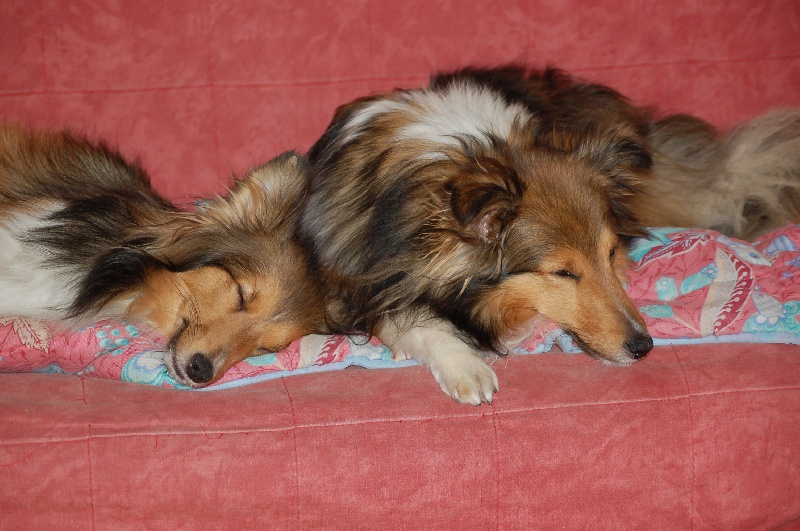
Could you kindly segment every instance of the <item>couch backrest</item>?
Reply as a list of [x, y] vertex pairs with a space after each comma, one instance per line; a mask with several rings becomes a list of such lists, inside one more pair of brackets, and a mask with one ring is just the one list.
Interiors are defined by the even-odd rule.
[[474, 64], [489, 65], [521, 60], [536, 66], [554, 65], [617, 88], [641, 104], [654, 105], [665, 111], [695, 113], [723, 127], [773, 107], [800, 104], [800, 4], [795, 0], [752, 2], [642, 2], [603, 0], [597, 2], [528, 0], [476, 0], [453, 2], [430, 0], [205, 1], [117, 0], [42, 2], [3, 0], [0, 11], [0, 118], [45, 126], [68, 126], [116, 143], [125, 155], [140, 157], [163, 194], [180, 201], [222, 190], [232, 175], [288, 149], [306, 150], [324, 129], [338, 104], [377, 90], [423, 85], [432, 71]]

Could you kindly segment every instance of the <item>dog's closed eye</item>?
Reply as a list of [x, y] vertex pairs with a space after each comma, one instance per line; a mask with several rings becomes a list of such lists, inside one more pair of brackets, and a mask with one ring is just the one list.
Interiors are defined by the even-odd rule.
[[561, 269], [553, 272], [553, 275], [577, 281], [580, 280], [580, 277], [574, 273], [566, 269]]
[[238, 308], [237, 308], [239, 312], [245, 311], [246, 307], [246, 303], [243, 289], [241, 284], [237, 282], [236, 286], [238, 297]]

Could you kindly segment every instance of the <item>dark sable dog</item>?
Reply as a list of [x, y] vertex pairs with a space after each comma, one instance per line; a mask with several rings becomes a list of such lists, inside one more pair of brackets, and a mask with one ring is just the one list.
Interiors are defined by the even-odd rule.
[[[540, 72], [510, 67], [490, 70], [470, 69], [434, 77], [429, 87], [363, 98], [341, 107], [326, 132], [309, 152], [315, 175], [301, 222], [301, 235], [328, 287], [328, 317], [338, 330], [374, 333], [395, 351], [403, 351], [429, 366], [444, 391], [458, 401], [475, 404], [490, 400], [499, 383], [480, 355], [486, 352], [504, 353], [506, 342], [524, 322], [541, 315], [558, 322], [591, 355], [614, 364], [630, 364], [649, 353], [653, 343], [622, 285], [630, 241], [645, 234], [643, 224], [715, 227], [733, 235], [750, 236], [797, 216], [799, 112], [772, 115], [721, 138], [708, 124], [690, 117], [672, 117], [658, 122], [608, 87], [583, 83], [552, 70]], [[761, 179], [761, 187], [750, 184], [744, 170]], [[721, 193], [733, 179], [736, 189]]]
[[173, 377], [186, 384], [199, 387], [216, 381], [233, 364], [260, 351], [278, 351], [300, 336], [325, 329], [321, 290], [309, 269], [305, 254], [294, 238], [296, 212], [307, 191], [307, 163], [291, 152], [249, 172], [226, 196], [209, 200], [199, 212], [182, 212], [153, 192], [144, 171], [104, 146], [90, 143], [67, 133], [30, 133], [20, 128], [0, 127], [0, 315], [36, 318], [72, 325], [105, 318], [121, 318], [149, 325], [170, 341], [165, 363]]

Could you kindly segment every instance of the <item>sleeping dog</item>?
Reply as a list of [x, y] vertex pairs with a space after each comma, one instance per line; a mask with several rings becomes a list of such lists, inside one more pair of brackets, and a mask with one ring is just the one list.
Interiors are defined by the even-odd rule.
[[165, 363], [172, 376], [182, 383], [197, 387], [215, 382], [236, 362], [263, 351], [278, 351], [303, 334], [325, 330], [320, 287], [310, 271], [306, 256], [294, 237], [295, 216], [307, 186], [307, 163], [297, 155], [289, 152], [249, 172], [227, 195], [210, 200], [196, 212], [182, 212], [153, 191], [144, 171], [104, 145], [92, 143], [69, 133], [30, 132], [20, 127], [2, 127], [0, 135], [0, 315], [26, 317], [75, 326], [96, 320], [118, 318], [151, 326], [169, 342]]
[[341, 107], [309, 155], [315, 173], [299, 230], [327, 287], [328, 318], [335, 330], [374, 333], [393, 350], [406, 353], [427, 365], [446, 394], [471, 405], [491, 400], [499, 385], [495, 374], [482, 358], [485, 353], [506, 353], [506, 343], [524, 322], [542, 316], [559, 323], [588, 354], [612, 364], [628, 365], [648, 354], [653, 344], [642, 319], [623, 289], [624, 275], [630, 264], [626, 251], [634, 238], [645, 235], [646, 224], [708, 227], [748, 238], [798, 216], [800, 201], [800, 111], [770, 115], [723, 136], [696, 118], [676, 116], [657, 121], [610, 88], [581, 82], [554, 70], [530, 71], [516, 66], [496, 69], [469, 69], [434, 77], [428, 88], [403, 90], [362, 98]]

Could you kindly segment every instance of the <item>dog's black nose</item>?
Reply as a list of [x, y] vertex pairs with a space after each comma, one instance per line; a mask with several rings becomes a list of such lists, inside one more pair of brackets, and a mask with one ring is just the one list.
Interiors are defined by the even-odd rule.
[[625, 346], [632, 355], [634, 359], [640, 359], [646, 356], [653, 348], [653, 340], [649, 335], [643, 334], [638, 334], [626, 342]]
[[214, 374], [212, 361], [202, 353], [196, 353], [191, 358], [186, 368], [187, 375], [194, 383], [205, 383], [211, 380]]

